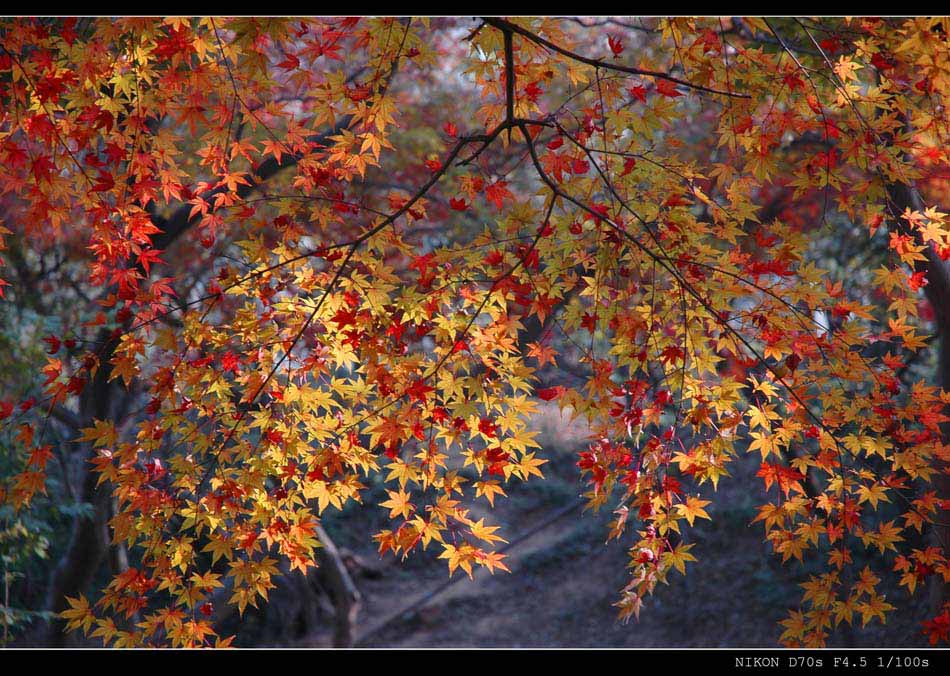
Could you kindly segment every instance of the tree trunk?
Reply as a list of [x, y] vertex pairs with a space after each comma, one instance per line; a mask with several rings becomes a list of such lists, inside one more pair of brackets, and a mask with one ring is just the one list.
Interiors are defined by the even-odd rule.
[[[111, 487], [106, 481], [97, 486], [98, 476], [89, 463], [95, 452], [91, 443], [83, 443], [80, 448], [82, 483], [78, 498], [80, 502], [90, 504], [93, 508], [92, 517], [76, 515], [73, 521], [71, 536], [65, 553], [51, 574], [47, 595], [46, 610], [59, 613], [68, 608], [66, 597], [74, 597], [86, 591], [109, 552], [111, 539], [108, 524], [112, 511]], [[108, 381], [111, 370], [110, 360], [116, 344], [104, 332], [100, 336], [100, 344], [104, 345], [100, 366], [93, 381], [86, 389], [80, 401], [79, 418], [83, 427], [91, 426], [95, 419], [115, 419], [122, 414], [116, 399], [123, 399], [117, 385]], [[62, 647], [68, 644], [64, 621], [57, 618], [48, 623], [44, 644], [53, 647]], [[124, 551], [114, 557], [114, 565], [121, 565]]]
[[[945, 391], [950, 392], [950, 270], [931, 245], [927, 245], [925, 252], [927, 261], [915, 261], [915, 272], [926, 272], [927, 284], [924, 288], [925, 294], [934, 311], [938, 342], [938, 361], [936, 382]], [[897, 232], [914, 236], [918, 244], [922, 243], [918, 235], [907, 227], [900, 217], [905, 210], [924, 212], [924, 206], [919, 194], [913, 186], [891, 183], [888, 187], [888, 207], [892, 226]], [[935, 543], [946, 557], [950, 556], [950, 510], [938, 509], [932, 531]], [[935, 462], [936, 473], [933, 483], [938, 499], [947, 502], [950, 498], [950, 464], [938, 458]], [[935, 615], [949, 599], [950, 588], [940, 575], [934, 575], [931, 582], [930, 601]], [[950, 446], [950, 422], [942, 426], [942, 443]]]
[[[944, 325], [939, 329], [938, 382], [944, 391], [950, 391], [950, 330]], [[936, 522], [933, 527], [933, 536], [944, 556], [950, 558], [950, 510], [938, 508], [935, 517]], [[942, 607], [950, 600], [950, 587], [941, 575], [934, 575], [930, 586], [930, 598], [931, 614], [935, 615], [941, 612]], [[938, 498], [946, 505], [950, 500], [950, 463], [938, 460], [936, 468], [938, 472], [935, 476], [933, 484]], [[943, 313], [950, 317], [950, 294], [944, 294], [940, 300]], [[950, 422], [942, 427], [942, 442], [950, 446]], [[935, 315], [936, 306], [932, 298], [931, 303], [935, 305]]]
[[338, 550], [321, 525], [317, 525], [316, 534], [322, 545], [317, 551], [318, 567], [315, 572], [322, 587], [328, 591], [332, 599], [335, 611], [334, 647], [352, 647], [355, 638], [357, 617], [361, 604], [361, 595], [356, 587]]

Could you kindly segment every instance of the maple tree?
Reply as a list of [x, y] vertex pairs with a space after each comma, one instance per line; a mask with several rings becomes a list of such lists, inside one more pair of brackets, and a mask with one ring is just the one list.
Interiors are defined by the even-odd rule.
[[[546, 459], [530, 423], [541, 402], [553, 402], [590, 430], [590, 445], [578, 451], [588, 504], [615, 511], [610, 534], [630, 548], [630, 580], [617, 602], [621, 618], [639, 617], [642, 600], [697, 558], [683, 533], [708, 514], [711, 493], [741, 455], [755, 456], [768, 498], [755, 519], [782, 562], [808, 558], [821, 564], [779, 632], [785, 645], [823, 645], [838, 625], [885, 620], [893, 606], [879, 589], [883, 572], [895, 571], [910, 594], [950, 577], [948, 561], [950, 350], [950, 221], [945, 213], [950, 52], [946, 19], [655, 19], [643, 22], [554, 18], [432, 19], [369, 18], [7, 19], [0, 28], [0, 194], [4, 207], [0, 295], [46, 355], [0, 399], [3, 433], [21, 466], [3, 481], [3, 502], [23, 513], [45, 492], [60, 451], [50, 440], [52, 421], [74, 431], [72, 451], [83, 458], [82, 499], [95, 507], [94, 519], [76, 519], [68, 551], [50, 581], [51, 607], [67, 625], [109, 645], [229, 645], [214, 627], [215, 602], [245, 609], [266, 600], [281, 562], [308, 571], [321, 551], [320, 515], [361, 499], [369, 476], [382, 475], [389, 498], [379, 504], [393, 524], [373, 536], [382, 555], [436, 547], [450, 571], [507, 570], [496, 527], [470, 515], [468, 499], [495, 505], [511, 481], [541, 479]], [[814, 254], [818, 238], [841, 235], [884, 249], [881, 267], [837, 276]], [[111, 543], [125, 559], [106, 588], [90, 593], [95, 568]], [[937, 337], [938, 380], [908, 379], [909, 366], [930, 344]], [[934, 642], [950, 638], [950, 605], [942, 604], [923, 628]], [[865, 551], [878, 552], [874, 566], [855, 563]]]

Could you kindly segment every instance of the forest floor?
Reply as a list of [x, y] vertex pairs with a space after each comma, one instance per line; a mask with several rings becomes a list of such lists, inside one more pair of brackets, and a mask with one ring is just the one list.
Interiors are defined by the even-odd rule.
[[[499, 497], [488, 521], [502, 526], [498, 533], [513, 543], [506, 562], [512, 573], [478, 571], [472, 580], [457, 570], [458, 581], [443, 589], [448, 578], [445, 562], [437, 559], [437, 547], [403, 561], [377, 555], [370, 535], [386, 523], [370, 506], [325, 519], [325, 525], [338, 544], [368, 564], [375, 574], [355, 576], [363, 598], [356, 644], [363, 647], [775, 647], [782, 629], [778, 623], [799, 602], [801, 584], [814, 569], [794, 561], [783, 565], [765, 541], [761, 523], [750, 524], [764, 498], [761, 481], [754, 476], [759, 461], [754, 457], [733, 464], [733, 478], [722, 478], [717, 492], [708, 491], [710, 521], [698, 521], [688, 535], [698, 562], [688, 564], [686, 577], [675, 573], [644, 603], [639, 622], [619, 623], [614, 603], [627, 580], [627, 554], [621, 541], [605, 542], [609, 510], [596, 514], [576, 508], [524, 539], [518, 537], [577, 499], [582, 485], [574, 463], [576, 450], [584, 439], [561, 424], [555, 412], [543, 420], [545, 479], [506, 486], [508, 499]], [[860, 647], [927, 646], [919, 624], [927, 615], [926, 593], [911, 597], [887, 577], [887, 599], [900, 609], [890, 614], [886, 627], [874, 619], [866, 628], [841, 626], [832, 635], [829, 645]], [[330, 646], [330, 629], [310, 633], [293, 645]], [[887, 570], [880, 560], [875, 570]]]

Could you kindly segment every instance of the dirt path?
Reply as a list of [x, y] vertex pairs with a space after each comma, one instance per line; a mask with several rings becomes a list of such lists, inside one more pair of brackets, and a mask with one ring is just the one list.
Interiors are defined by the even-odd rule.
[[[615, 647], [775, 646], [780, 632], [778, 622], [798, 599], [795, 568], [782, 567], [761, 541], [761, 531], [726, 518], [724, 524], [696, 533], [698, 564], [689, 566], [689, 576], [675, 576], [644, 605], [640, 621], [624, 625], [616, 620], [616, 593], [625, 583], [626, 552], [616, 542], [604, 545], [604, 518], [595, 516], [579, 519], [572, 513], [515, 545], [509, 552], [511, 574], [478, 572], [471, 581], [466, 576], [446, 588], [444, 562], [433, 560], [407, 569], [390, 561], [381, 579], [360, 581], [365, 601], [360, 645], [368, 647], [517, 647], [540, 646]], [[841, 631], [834, 642], [840, 646], [925, 645], [918, 628], [922, 614], [913, 608], [890, 619], [886, 628], [874, 623], [863, 631]], [[308, 645], [327, 645], [328, 635], [309, 636]], [[420, 597], [427, 597], [426, 602], [415, 608]], [[409, 613], [398, 612], [413, 605]]]
[[[626, 581], [626, 551], [619, 541], [604, 544], [610, 513], [582, 515], [580, 508], [546, 525], [521, 541], [514, 540], [577, 499], [580, 485], [570, 452], [548, 454], [552, 461], [546, 468], [546, 480], [511, 486], [508, 499], [499, 499], [487, 520], [502, 527], [498, 533], [513, 543], [506, 561], [512, 573], [477, 573], [472, 581], [457, 571], [458, 582], [448, 584], [444, 561], [438, 560], [436, 549], [401, 562], [390, 556], [380, 561], [366, 538], [352, 535], [369, 525], [355, 527], [352, 518], [339, 521], [333, 534], [367, 561], [379, 562], [382, 574], [376, 579], [357, 578], [364, 600], [358, 637], [365, 647], [531, 647], [775, 647], [782, 628], [777, 624], [798, 601], [808, 569], [794, 562], [783, 566], [764, 542], [761, 524], [750, 525], [762, 496], [747, 488], [762, 485], [755, 479], [756, 462], [736, 463], [733, 479], [723, 481], [708, 510], [713, 519], [689, 530], [698, 562], [687, 566], [687, 577], [675, 574], [644, 603], [639, 623], [619, 624], [613, 605]], [[864, 628], [840, 628], [829, 644], [852, 647], [927, 645], [919, 627], [927, 612], [920, 598], [910, 602], [905, 591], [894, 588], [888, 592], [888, 600], [901, 609], [891, 614], [886, 627], [875, 621]], [[304, 645], [329, 645], [328, 633], [307, 635]]]

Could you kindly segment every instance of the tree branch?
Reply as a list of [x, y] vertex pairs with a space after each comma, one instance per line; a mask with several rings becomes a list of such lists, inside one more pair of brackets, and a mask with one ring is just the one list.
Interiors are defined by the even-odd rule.
[[575, 61], [599, 68], [636, 75], [666, 80], [693, 90], [714, 94], [738, 98], [751, 98], [751, 95], [735, 93], [698, 85], [663, 72], [647, 70], [608, 62], [598, 59], [583, 56], [553, 43], [518, 25], [499, 18], [483, 17], [485, 23], [507, 33], [516, 33], [541, 46], [554, 51]]

